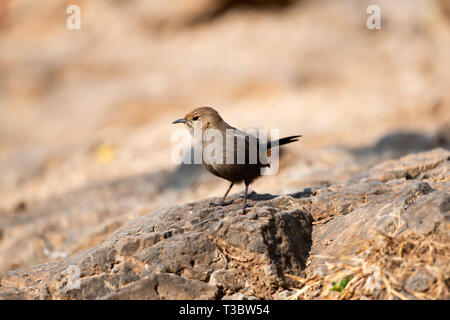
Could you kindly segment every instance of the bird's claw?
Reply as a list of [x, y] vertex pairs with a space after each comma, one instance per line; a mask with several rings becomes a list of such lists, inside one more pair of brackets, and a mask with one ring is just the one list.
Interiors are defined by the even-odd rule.
[[219, 206], [226, 206], [231, 204], [233, 202], [231, 201], [221, 201], [217, 202], [210, 202], [209, 205], [210, 206], [214, 207]]
[[253, 205], [248, 203], [245, 203], [242, 208], [244, 215], [245, 213], [247, 208], [249, 208], [253, 207]]

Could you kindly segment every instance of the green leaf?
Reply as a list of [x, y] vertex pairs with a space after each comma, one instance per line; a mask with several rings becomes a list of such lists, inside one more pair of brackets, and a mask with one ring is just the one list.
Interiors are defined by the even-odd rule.
[[350, 280], [351, 279], [351, 275], [349, 275], [337, 282], [334, 282], [332, 285], [332, 286], [331, 290], [340, 292], [344, 292], [344, 290], [346, 286]]

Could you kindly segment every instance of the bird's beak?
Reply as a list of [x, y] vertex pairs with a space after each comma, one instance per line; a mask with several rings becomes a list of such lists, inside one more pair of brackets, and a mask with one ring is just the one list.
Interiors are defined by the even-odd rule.
[[174, 121], [173, 120], [172, 124], [182, 123], [186, 123], [188, 121], [184, 119], [179, 119]]

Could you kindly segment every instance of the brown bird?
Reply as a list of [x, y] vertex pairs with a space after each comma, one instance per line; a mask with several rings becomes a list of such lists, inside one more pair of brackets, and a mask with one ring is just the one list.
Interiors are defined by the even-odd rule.
[[[210, 107], [201, 107], [195, 109], [190, 112], [183, 118], [174, 121], [173, 124], [182, 123], [188, 126], [192, 135], [194, 136], [194, 128], [202, 129], [202, 162], [208, 171], [217, 176], [227, 180], [231, 183], [222, 199], [221, 204], [224, 205], [227, 196], [234, 184], [244, 182], [245, 186], [244, 211], [247, 206], [248, 187], [250, 183], [260, 176], [262, 168], [270, 166], [266, 157], [270, 152], [270, 148], [298, 141], [299, 135], [286, 137], [275, 141], [263, 142], [256, 137], [233, 127], [224, 121], [216, 110]], [[223, 150], [222, 155], [218, 154], [214, 154], [212, 159], [205, 156], [205, 152], [211, 143], [217, 143], [216, 139], [213, 141], [208, 141], [203, 134], [207, 129], [215, 129], [223, 136], [219, 140], [224, 143], [219, 147]], [[232, 138], [232, 148], [226, 148], [226, 140]]]

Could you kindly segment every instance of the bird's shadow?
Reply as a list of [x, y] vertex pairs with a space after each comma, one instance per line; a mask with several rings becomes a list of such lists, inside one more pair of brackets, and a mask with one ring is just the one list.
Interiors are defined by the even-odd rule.
[[[271, 200], [282, 195], [278, 194], [272, 194], [266, 193], [260, 194], [252, 190], [248, 195], [247, 199], [257, 202]], [[306, 188], [302, 191], [288, 194], [290, 196], [297, 199], [306, 198], [308, 198], [315, 195], [315, 192], [310, 188]], [[241, 192], [236, 195], [229, 197], [233, 200], [240, 199], [244, 199], [244, 192]]]

